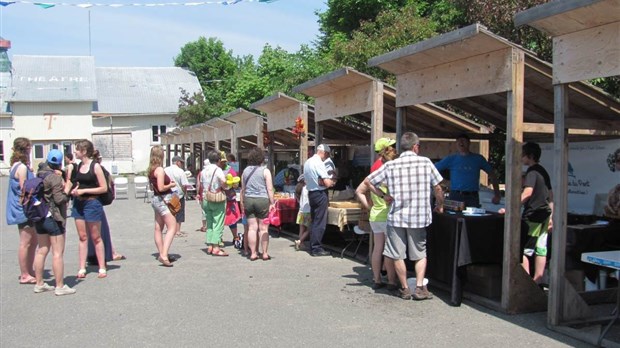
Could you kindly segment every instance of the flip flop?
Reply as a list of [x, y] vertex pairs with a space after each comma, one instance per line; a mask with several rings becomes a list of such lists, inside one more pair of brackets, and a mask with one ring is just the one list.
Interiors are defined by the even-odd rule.
[[257, 256], [253, 258], [251, 257], [250, 256], [250, 261], [256, 261], [260, 258]]
[[120, 254], [115, 254], [117, 255], [114, 255], [112, 260], [115, 261], [126, 260], [126, 257], [124, 255]]
[[271, 260], [271, 256], [269, 255], [265, 258], [264, 256], [262, 259], [263, 261], [267, 261]]
[[23, 285], [26, 284], [36, 284], [36, 278], [35, 278], [31, 276], [25, 279], [21, 279], [20, 278], [19, 283]]
[[220, 249], [217, 253], [213, 253], [210, 255], [214, 256], [225, 257], [229, 256], [229, 254], [221, 250]]

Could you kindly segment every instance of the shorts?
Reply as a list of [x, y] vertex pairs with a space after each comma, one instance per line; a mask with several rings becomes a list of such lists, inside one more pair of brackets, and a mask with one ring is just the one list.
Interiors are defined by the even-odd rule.
[[50, 216], [41, 221], [35, 223], [36, 233], [42, 235], [57, 236], [65, 234], [65, 228], [61, 222], [55, 220]]
[[177, 214], [175, 216], [177, 223], [181, 223], [185, 222], [185, 210], [186, 202], [185, 197], [180, 197], [181, 207]]
[[387, 221], [370, 221], [369, 223], [372, 230], [373, 234], [384, 233], [387, 231]]
[[263, 219], [267, 217], [269, 212], [269, 198], [257, 197], [246, 197], [244, 202], [245, 216], [248, 218], [254, 218]]
[[151, 200], [151, 205], [156, 215], [163, 216], [167, 214], [170, 214], [170, 211], [167, 205], [164, 200], [167, 198], [170, 199], [171, 195], [172, 194], [168, 194], [164, 196], [155, 195]]
[[383, 255], [395, 260], [405, 260], [407, 249], [409, 250], [409, 259], [415, 261], [426, 258], [426, 228], [407, 228], [388, 226], [386, 233], [386, 240]]
[[547, 231], [548, 229], [549, 219], [547, 219], [543, 222], [534, 222], [526, 220], [528, 227], [528, 239], [524, 247], [523, 252], [524, 255], [530, 257], [535, 255], [545, 257], [547, 256], [547, 240], [548, 236]]
[[296, 221], [296, 222], [298, 225], [302, 225], [306, 227], [310, 227], [311, 223], [311, 213], [304, 213], [300, 211], [297, 216]]
[[35, 223], [29, 220], [25, 222], [17, 224], [18, 230], [21, 230], [27, 228], [34, 228], [35, 224]]
[[71, 217], [75, 218], [77, 220], [84, 220], [87, 222], [101, 222], [103, 217], [103, 207], [99, 199], [88, 199], [84, 200], [80, 199], [75, 199], [73, 205]]

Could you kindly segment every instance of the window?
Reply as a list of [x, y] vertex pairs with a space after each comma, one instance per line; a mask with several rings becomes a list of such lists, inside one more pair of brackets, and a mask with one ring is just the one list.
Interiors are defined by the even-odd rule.
[[50, 144], [50, 150], [57, 149], [59, 149], [59, 145], [54, 143], [55, 144]]
[[160, 141], [159, 135], [166, 133], [166, 126], [164, 125], [153, 125], [152, 128], [152, 142], [155, 143], [159, 143]]
[[37, 159], [43, 159], [44, 157], [44, 148], [43, 144], [34, 144], [34, 158]]
[[72, 154], [72, 144], [69, 142], [63, 142], [63, 154], [67, 155], [68, 154]]
[[4, 141], [0, 140], [0, 161], [4, 161], [4, 151], [3, 142]]

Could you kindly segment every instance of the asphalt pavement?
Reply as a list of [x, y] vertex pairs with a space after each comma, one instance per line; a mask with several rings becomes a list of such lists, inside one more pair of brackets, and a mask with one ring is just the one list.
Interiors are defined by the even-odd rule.
[[[19, 269], [17, 263], [18, 234], [16, 226], [6, 226], [5, 205], [1, 204], [0, 241], [0, 347], [186, 347], [196, 346], [249, 347], [374, 347], [391, 346], [442, 347], [542, 347], [587, 346], [583, 343], [547, 329], [545, 313], [505, 315], [465, 301], [460, 307], [448, 306], [449, 293], [434, 288], [435, 299], [419, 302], [402, 300], [385, 292], [374, 292], [370, 287], [372, 279], [369, 267], [357, 261], [335, 257], [314, 258], [302, 251], [296, 252], [290, 239], [283, 237], [270, 239], [271, 260], [250, 262], [228, 245], [229, 257], [213, 257], [205, 253], [205, 234], [196, 230], [202, 223], [197, 201], [187, 201], [186, 223], [181, 228], [188, 236], [175, 239], [170, 252], [180, 257], [172, 268], [161, 267], [157, 261], [153, 237], [153, 210], [149, 204], [133, 197], [130, 189], [129, 199], [118, 199], [106, 209], [114, 245], [128, 259], [109, 263], [107, 279], [97, 279], [97, 267], [90, 267], [86, 280], [78, 281], [75, 276], [78, 269], [77, 235], [73, 220], [68, 221], [65, 267], [66, 283], [78, 290], [75, 295], [56, 297], [53, 292], [34, 294], [32, 285], [18, 285]], [[0, 196], [5, 203], [8, 178], [0, 179]], [[46, 264], [46, 275], [53, 285], [50, 254]], [[231, 234], [226, 227], [223, 238], [230, 244]]]

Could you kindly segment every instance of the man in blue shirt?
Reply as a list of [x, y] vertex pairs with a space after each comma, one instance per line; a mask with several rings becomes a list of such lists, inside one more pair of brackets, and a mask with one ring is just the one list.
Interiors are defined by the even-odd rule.
[[321, 242], [326, 228], [329, 202], [327, 189], [333, 186], [335, 182], [328, 173], [324, 161], [330, 157], [330, 146], [323, 144], [317, 146], [315, 154], [304, 163], [304, 177], [308, 191], [308, 195], [311, 212], [311, 218], [312, 222], [310, 239], [312, 256], [331, 256], [329, 252], [323, 249]]
[[448, 169], [450, 173], [450, 192], [449, 199], [464, 202], [466, 206], [479, 207], [479, 196], [480, 170], [484, 170], [488, 175], [494, 189], [494, 196], [492, 200], [493, 204], [499, 204], [501, 197], [497, 177], [488, 161], [481, 155], [470, 152], [469, 148], [470, 144], [470, 137], [466, 134], [461, 134], [456, 139], [457, 153], [451, 155], [436, 163], [435, 167], [440, 171]]

